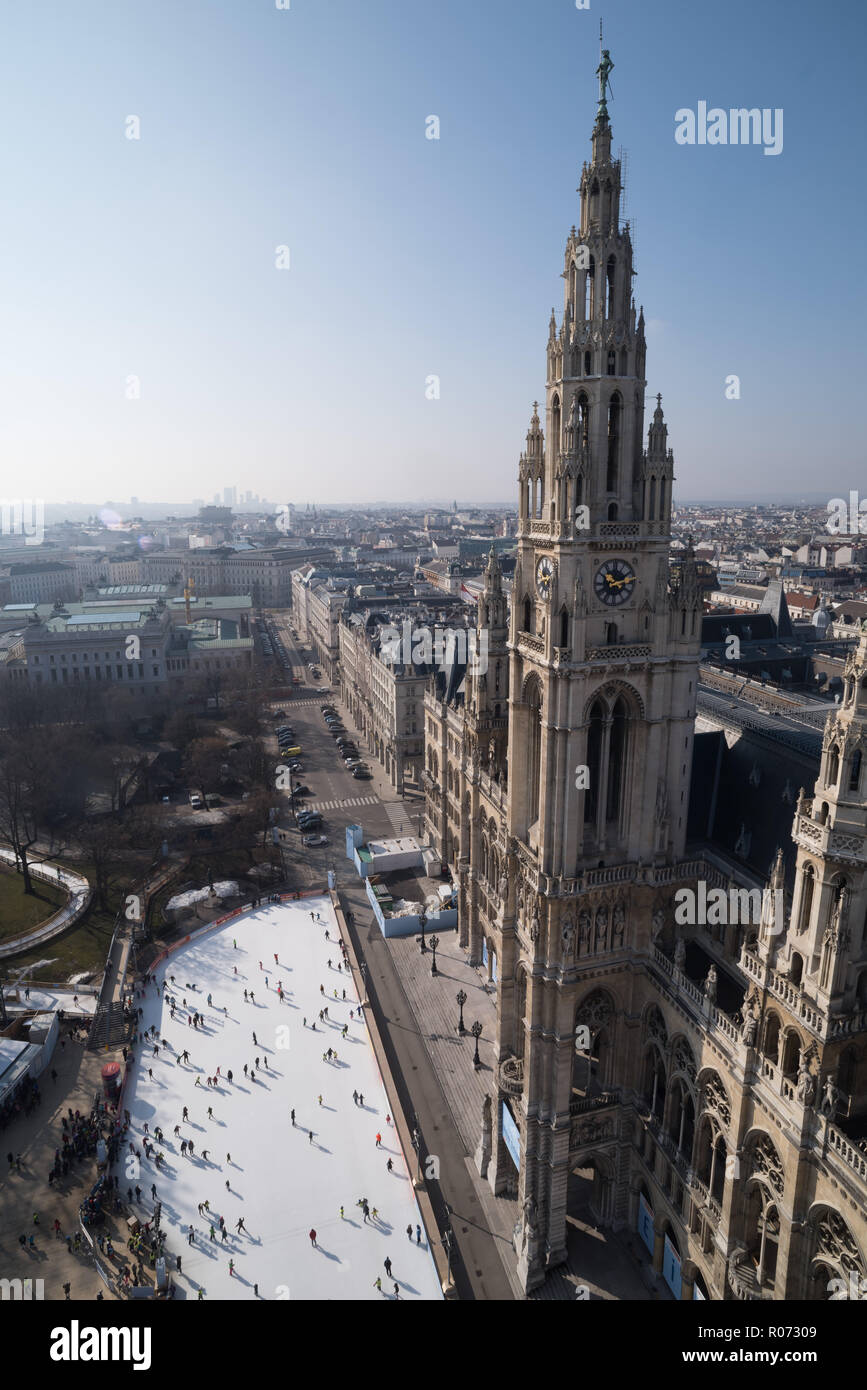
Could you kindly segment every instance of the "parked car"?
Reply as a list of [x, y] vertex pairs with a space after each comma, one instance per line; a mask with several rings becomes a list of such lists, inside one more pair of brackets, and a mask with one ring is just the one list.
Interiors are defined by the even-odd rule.
[[325, 694], [330, 693], [330, 686], [322, 686], [317, 691], [318, 694]]
[[354, 769], [352, 773], [352, 776], [357, 779], [372, 779], [372, 773], [365, 767], [361, 766]]
[[292, 789], [292, 795], [304, 797], [309, 796], [313, 794], [308, 785], [300, 784]]
[[298, 827], [303, 831], [308, 831], [322, 824], [322, 816], [317, 813], [313, 813], [306, 816], [299, 816], [297, 820]]
[[310, 834], [302, 836], [302, 843], [306, 846], [312, 847], [325, 846], [329, 844], [329, 840], [326, 836], [319, 834]]
[[303, 765], [298, 761], [294, 761], [289, 764], [289, 768], [291, 772], [296, 773], [300, 773], [304, 771]]

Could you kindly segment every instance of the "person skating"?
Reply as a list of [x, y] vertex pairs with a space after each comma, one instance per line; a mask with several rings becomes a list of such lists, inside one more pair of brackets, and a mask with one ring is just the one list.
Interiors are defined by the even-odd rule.
[[393, 1285], [394, 1291], [394, 1295], [395, 1299], [400, 1299], [399, 1286], [395, 1281]]
[[317, 1238], [317, 1234], [315, 1229], [311, 1228], [309, 1235], [310, 1240], [312, 1248], [316, 1248]]
[[226, 1156], [226, 1161], [227, 1165], [231, 1165], [231, 1156], [228, 1152]]
[[393, 1169], [393, 1161], [390, 1157], [387, 1162], [387, 1170], [390, 1174]]
[[[182, 1118], [183, 1122], [188, 1120], [188, 1107], [184, 1106], [183, 1109]], [[177, 1129], [176, 1132], [177, 1134]]]
[[291, 1122], [293, 1127], [295, 1127], [295, 1112], [294, 1107], [290, 1112]]
[[207, 1111], [209, 1119], [213, 1119], [213, 1110], [211, 1106], [209, 1106]]
[[244, 1222], [244, 1218], [239, 1218], [236, 1224], [236, 1230], [238, 1233], [242, 1232], [247, 1233], [246, 1228]]
[[417, 1245], [421, 1245], [421, 1228], [418, 1223], [416, 1226], [416, 1241]]
[[362, 1108], [364, 1105], [364, 1100], [363, 1093], [359, 1093], [359, 1104]]
[[410, 1223], [406, 1228], [406, 1232], [410, 1241], [412, 1241], [412, 1227]]
[[213, 1225], [210, 1225], [209, 1232], [210, 1230], [210, 1241], [216, 1243], [215, 1229]]
[[384, 1261], [384, 1267], [387, 1274], [390, 1279], [392, 1275], [392, 1263], [389, 1257], [386, 1257]]
[[313, 1133], [314, 1132], [310, 1131], [308, 1133], [309, 1143], [312, 1144], [313, 1142]]
[[340, 1216], [341, 1220], [344, 1220], [344, 1208], [342, 1204], [339, 1209]]
[[234, 1263], [233, 1259], [230, 1259], [229, 1264], [229, 1270], [230, 1278], [234, 1273]]
[[381, 1277], [378, 1276], [374, 1282], [374, 1286], [378, 1291], [382, 1292], [382, 1284]]
[[382, 1139], [381, 1133], [377, 1132], [376, 1137], [376, 1147], [381, 1147], [381, 1137]]

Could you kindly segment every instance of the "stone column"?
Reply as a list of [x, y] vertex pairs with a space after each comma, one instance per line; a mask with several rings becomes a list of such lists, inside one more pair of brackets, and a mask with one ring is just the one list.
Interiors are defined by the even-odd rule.
[[652, 1266], [655, 1273], [661, 1275], [663, 1270], [664, 1248], [664, 1232], [662, 1228], [654, 1223], [654, 1247], [652, 1259]]

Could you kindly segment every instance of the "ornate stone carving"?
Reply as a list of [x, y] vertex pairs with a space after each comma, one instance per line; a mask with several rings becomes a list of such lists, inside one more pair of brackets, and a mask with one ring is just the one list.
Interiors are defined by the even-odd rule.
[[704, 1099], [706, 1109], [716, 1114], [723, 1128], [727, 1130], [731, 1117], [731, 1108], [726, 1094], [719, 1077], [714, 1074], [707, 1079], [704, 1089]]
[[766, 1182], [777, 1196], [782, 1195], [785, 1183], [782, 1165], [775, 1147], [768, 1136], [762, 1135], [757, 1140], [752, 1150], [750, 1171], [752, 1175], [760, 1178]]

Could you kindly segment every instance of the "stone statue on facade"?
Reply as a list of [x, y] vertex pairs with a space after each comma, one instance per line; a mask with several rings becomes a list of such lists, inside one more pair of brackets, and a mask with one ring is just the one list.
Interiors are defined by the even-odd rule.
[[756, 1002], [754, 993], [750, 989], [743, 1006], [743, 1019], [741, 1029], [741, 1037], [745, 1044], [750, 1047], [755, 1045], [757, 1033]]
[[704, 993], [709, 1003], [715, 1003], [717, 994], [717, 973], [715, 965], [711, 964], [704, 985]]
[[836, 1112], [839, 1096], [839, 1092], [830, 1073], [825, 1079], [823, 1095], [821, 1106], [822, 1113], [833, 1118]]
[[571, 917], [567, 917], [563, 923], [562, 930], [562, 939], [564, 955], [568, 958], [572, 957], [574, 953], [575, 943], [575, 924]]
[[537, 911], [534, 911], [529, 931], [530, 938], [533, 943], [536, 943], [540, 934], [540, 920]]
[[797, 1089], [798, 1101], [807, 1106], [812, 1106], [815, 1095], [815, 1088], [806, 1057], [801, 1060]]
[[589, 951], [590, 936], [592, 923], [589, 912], [585, 910], [579, 914], [578, 922], [579, 924], [579, 955], [583, 947], [585, 953]]
[[607, 910], [601, 906], [597, 910], [595, 919], [596, 945], [597, 951], [604, 948], [605, 938], [607, 930]]
[[618, 902], [614, 907], [612, 917], [614, 945], [619, 947], [622, 943], [625, 923], [625, 911], [622, 903]]
[[683, 938], [679, 937], [675, 943], [674, 954], [674, 965], [678, 970], [683, 971], [686, 958], [686, 947]]
[[653, 909], [652, 918], [652, 938], [655, 943], [660, 936], [664, 928], [665, 918], [664, 910], [660, 907]]

